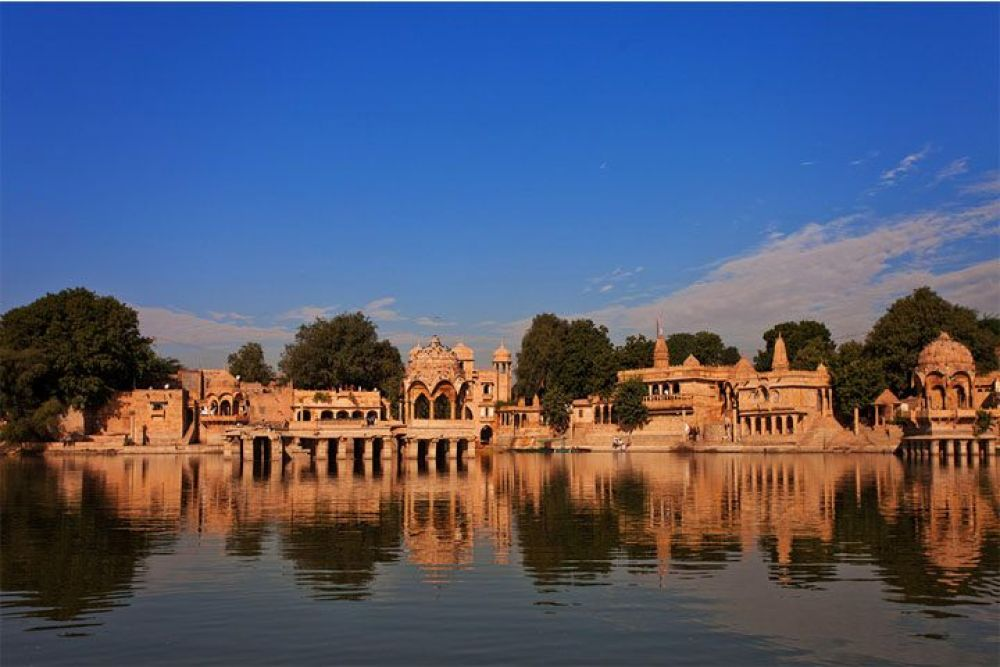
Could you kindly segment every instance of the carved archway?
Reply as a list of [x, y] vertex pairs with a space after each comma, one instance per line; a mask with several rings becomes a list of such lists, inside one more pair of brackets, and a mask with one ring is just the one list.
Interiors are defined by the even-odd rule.
[[415, 398], [413, 405], [413, 417], [416, 419], [430, 419], [430, 402], [428, 398], [425, 394], [420, 394]]

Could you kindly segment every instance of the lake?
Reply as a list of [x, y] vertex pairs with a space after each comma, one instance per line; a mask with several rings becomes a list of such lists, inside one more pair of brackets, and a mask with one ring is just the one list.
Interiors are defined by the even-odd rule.
[[907, 462], [879, 455], [595, 454], [572, 455], [504, 454], [434, 464], [296, 460], [266, 468], [216, 456], [73, 456], [0, 460], [1, 654], [5, 665], [33, 664], [514, 663], [826, 664], [995, 665], [1000, 654], [1000, 461]]

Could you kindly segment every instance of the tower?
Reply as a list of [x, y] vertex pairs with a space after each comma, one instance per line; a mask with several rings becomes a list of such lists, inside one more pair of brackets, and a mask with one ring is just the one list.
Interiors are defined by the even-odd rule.
[[653, 368], [667, 368], [670, 366], [669, 351], [659, 320], [657, 320], [657, 335], [654, 347], [653, 356]]
[[785, 343], [780, 333], [775, 341], [771, 371], [785, 371], [789, 370], [789, 365]]
[[500, 345], [494, 352], [492, 361], [497, 383], [495, 397], [496, 401], [510, 401], [512, 390], [512, 355], [504, 345], [502, 340]]

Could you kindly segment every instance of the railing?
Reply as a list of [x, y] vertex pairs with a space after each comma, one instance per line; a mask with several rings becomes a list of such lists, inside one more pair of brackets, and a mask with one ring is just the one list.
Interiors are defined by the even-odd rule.
[[202, 414], [199, 416], [202, 423], [244, 423], [249, 421], [249, 417], [247, 414], [227, 415], [220, 415]]
[[974, 419], [976, 416], [976, 410], [971, 408], [950, 408], [948, 409], [929, 409], [925, 413], [929, 419], [938, 419], [942, 420], [951, 419]]
[[[342, 418], [339, 419], [292, 421], [289, 424], [289, 430], [314, 430], [318, 428], [326, 429], [335, 428], [354, 429], [363, 428], [369, 425], [366, 419], [362, 418]], [[379, 424], [379, 420], [375, 420], [374, 425]]]

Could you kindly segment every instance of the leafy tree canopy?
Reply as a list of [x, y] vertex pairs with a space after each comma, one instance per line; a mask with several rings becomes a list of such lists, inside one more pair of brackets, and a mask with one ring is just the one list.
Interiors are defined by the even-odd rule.
[[836, 350], [829, 329], [821, 322], [810, 320], [803, 320], [798, 322], [790, 321], [778, 324], [765, 332], [762, 336], [766, 344], [765, 350], [759, 350], [753, 362], [757, 370], [766, 371], [771, 369], [775, 342], [780, 334], [784, 340], [788, 358], [791, 368], [801, 370], [815, 370], [820, 362], [828, 363]]
[[562, 435], [570, 426], [570, 415], [571, 399], [560, 387], [556, 386], [550, 390], [546, 391], [542, 397], [541, 403], [542, 415], [549, 426], [557, 435]]
[[242, 381], [266, 384], [274, 379], [273, 369], [266, 363], [261, 345], [255, 342], [247, 342], [238, 351], [228, 356], [228, 370], [232, 375], [240, 377]]
[[614, 408], [618, 424], [620, 429], [630, 434], [637, 428], [644, 426], [649, 421], [648, 409], [643, 401], [648, 393], [645, 385], [639, 378], [632, 378], [616, 386], [614, 397]]
[[626, 370], [651, 367], [653, 362], [653, 354], [655, 342], [641, 334], [628, 336], [624, 344], [616, 348], [617, 369]]
[[317, 318], [313, 323], [301, 325], [293, 342], [286, 347], [278, 368], [298, 387], [305, 389], [322, 389], [341, 386], [355, 386], [365, 389], [380, 389], [393, 404], [399, 396], [404, 369], [399, 351], [387, 340], [379, 340], [375, 325], [361, 312], [341, 314], [331, 319]]
[[3, 438], [10, 441], [50, 439], [54, 400], [62, 407], [94, 408], [106, 402], [115, 391], [160, 384], [169, 379], [180, 368], [176, 360], [160, 357], [152, 348], [152, 339], [140, 335], [137, 312], [111, 296], [101, 297], [82, 287], [47, 295], [25, 306], [9, 310], [0, 319], [0, 413], [8, 422]]
[[865, 341], [865, 356], [882, 362], [888, 387], [900, 397], [909, 390], [911, 376], [920, 351], [943, 331], [967, 346], [973, 354], [979, 372], [988, 372], [997, 369], [996, 347], [1000, 342], [1000, 334], [996, 333], [1000, 326], [995, 317], [978, 318], [975, 310], [947, 302], [928, 287], [921, 287], [909, 295], [894, 302], [872, 328]]
[[523, 338], [518, 356], [516, 394], [528, 398], [536, 394], [550, 391], [557, 387], [571, 399], [603, 392], [609, 394], [614, 385], [616, 356], [614, 347], [610, 341], [607, 328], [585, 319], [567, 321], [546, 312], [536, 316]]
[[864, 346], [856, 341], [849, 341], [842, 344], [829, 361], [829, 371], [834, 392], [834, 415], [843, 423], [850, 423], [853, 419], [853, 411], [856, 407], [864, 411], [886, 386], [885, 374], [881, 362], [865, 354]]
[[740, 358], [740, 354], [737, 348], [731, 346], [727, 347], [720, 336], [713, 332], [701, 331], [696, 333], [676, 333], [667, 337], [667, 341], [671, 364], [676, 365], [681, 364], [688, 356], [693, 354], [702, 364], [715, 366], [724, 365], [732, 365], [738, 362]]
[[568, 334], [569, 323], [555, 315], [550, 313], [542, 313], [534, 317], [531, 325], [522, 338], [521, 348], [517, 355], [515, 395], [532, 398], [541, 388], [551, 384], [551, 376], [555, 373], [562, 351], [562, 345]]

